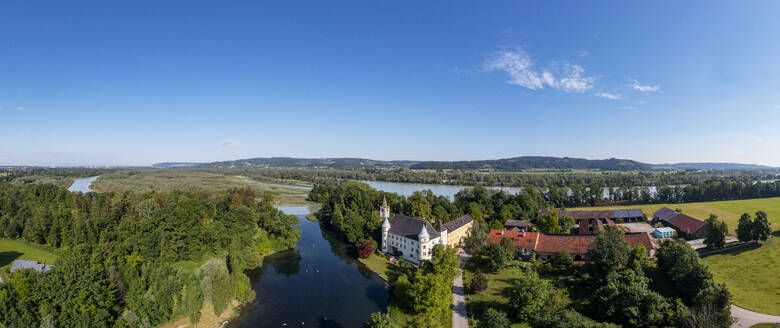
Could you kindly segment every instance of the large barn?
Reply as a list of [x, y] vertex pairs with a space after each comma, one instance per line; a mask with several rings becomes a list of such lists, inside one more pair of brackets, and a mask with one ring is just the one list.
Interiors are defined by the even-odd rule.
[[697, 219], [678, 212], [665, 207], [663, 207], [654, 213], [653, 218], [653, 222], [659, 222], [668, 227], [675, 229], [679, 235], [687, 239], [698, 239], [706, 237], [706, 222]]
[[[509, 238], [513, 240], [515, 247], [522, 251], [525, 256], [528, 252], [533, 252], [537, 254], [538, 258], [545, 259], [550, 259], [554, 254], [560, 250], [565, 250], [569, 252], [575, 261], [582, 261], [586, 260], [586, 254], [590, 244], [598, 237], [595, 235], [570, 235], [548, 234], [532, 232], [520, 232], [496, 230], [491, 230], [488, 238], [488, 242], [499, 242], [504, 238]], [[644, 246], [649, 257], [654, 256], [654, 251], [655, 247], [647, 231], [640, 233], [625, 233], [624, 240], [632, 247], [635, 245], [640, 244]]]

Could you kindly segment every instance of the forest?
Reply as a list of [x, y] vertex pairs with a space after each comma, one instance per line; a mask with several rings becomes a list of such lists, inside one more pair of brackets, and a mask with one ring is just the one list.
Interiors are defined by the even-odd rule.
[[206, 304], [217, 314], [224, 312], [232, 301], [247, 302], [255, 297], [244, 271], [261, 265], [263, 255], [293, 247], [300, 236], [297, 217], [284, 214], [273, 207], [273, 199], [268, 195], [256, 195], [251, 189], [233, 189], [223, 192], [73, 193], [51, 184], [30, 184], [22, 186], [0, 181], [0, 237], [49, 246], [58, 256], [50, 272], [38, 273], [28, 269], [2, 274], [7, 283], [0, 286], [0, 327], [96, 327], [153, 326], [181, 317], [189, 317], [191, 322], [197, 323]]

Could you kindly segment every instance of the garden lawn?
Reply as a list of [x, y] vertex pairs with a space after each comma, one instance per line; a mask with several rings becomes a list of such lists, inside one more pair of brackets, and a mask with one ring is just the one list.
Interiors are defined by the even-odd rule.
[[35, 261], [46, 264], [53, 264], [57, 257], [54, 253], [46, 250], [40, 246], [36, 246], [20, 240], [15, 240], [0, 238], [0, 272], [5, 272], [7, 268], [9, 270], [14, 260], [18, 259]]
[[774, 237], [766, 241], [759, 247], [752, 247], [736, 250], [723, 254], [711, 255], [701, 260], [708, 265], [716, 282], [725, 283], [732, 296], [732, 302], [741, 307], [757, 312], [775, 315], [780, 315], [780, 281], [778, 272], [780, 271], [780, 238]]
[[388, 281], [387, 273], [389, 269], [389, 264], [386, 258], [385, 258], [374, 253], [367, 258], [364, 259], [359, 257], [359, 261], [378, 274], [383, 280]]
[[[512, 323], [517, 320], [512, 317], [512, 309], [509, 303], [509, 292], [514, 280], [525, 274], [522, 269], [515, 267], [508, 267], [498, 272], [498, 274], [488, 273], [483, 273], [488, 279], [488, 288], [481, 292], [474, 294], [466, 294], [467, 312], [469, 317], [478, 318], [481, 313], [488, 308], [494, 308], [506, 313]], [[464, 286], [467, 286], [473, 276], [473, 272], [464, 271]], [[513, 323], [511, 327], [516, 328], [528, 326], [518, 323]]]

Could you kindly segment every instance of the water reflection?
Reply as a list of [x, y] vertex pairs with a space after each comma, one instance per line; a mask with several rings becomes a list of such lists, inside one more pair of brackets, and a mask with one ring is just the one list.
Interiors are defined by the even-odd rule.
[[[356, 252], [352, 246], [342, 242], [336, 234], [321, 228], [320, 223], [307, 221], [303, 214], [298, 214], [301, 224], [297, 227], [302, 230], [302, 236], [294, 250], [282, 252], [265, 258], [263, 267], [247, 272], [257, 296], [255, 300], [242, 308], [240, 317], [231, 322], [231, 327], [360, 327], [370, 318], [370, 312], [386, 311], [388, 296], [387, 286], [378, 276], [358, 263], [351, 254]], [[288, 208], [281, 208], [286, 213], [301, 213], [306, 207]]]

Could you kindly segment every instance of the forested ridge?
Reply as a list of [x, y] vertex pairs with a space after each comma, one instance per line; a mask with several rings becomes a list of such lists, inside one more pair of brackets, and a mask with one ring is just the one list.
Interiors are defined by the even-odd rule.
[[[300, 236], [297, 217], [284, 214], [273, 207], [273, 200], [267, 195], [260, 200], [251, 190], [235, 189], [218, 193], [187, 192], [111, 193], [73, 193], [50, 184], [33, 184], [22, 186], [0, 181], [0, 236], [48, 246], [54, 249], [59, 257], [52, 270], [40, 274], [27, 269], [6, 275], [7, 283], [0, 286], [0, 326], [17, 327], [47, 326], [114, 327], [155, 325], [186, 315], [194, 322], [198, 322], [204, 303], [212, 304], [215, 313], [222, 313], [234, 299], [244, 303], [255, 297], [244, 271], [262, 264], [262, 255], [293, 247]], [[195, 270], [179, 263], [197, 263]]]

